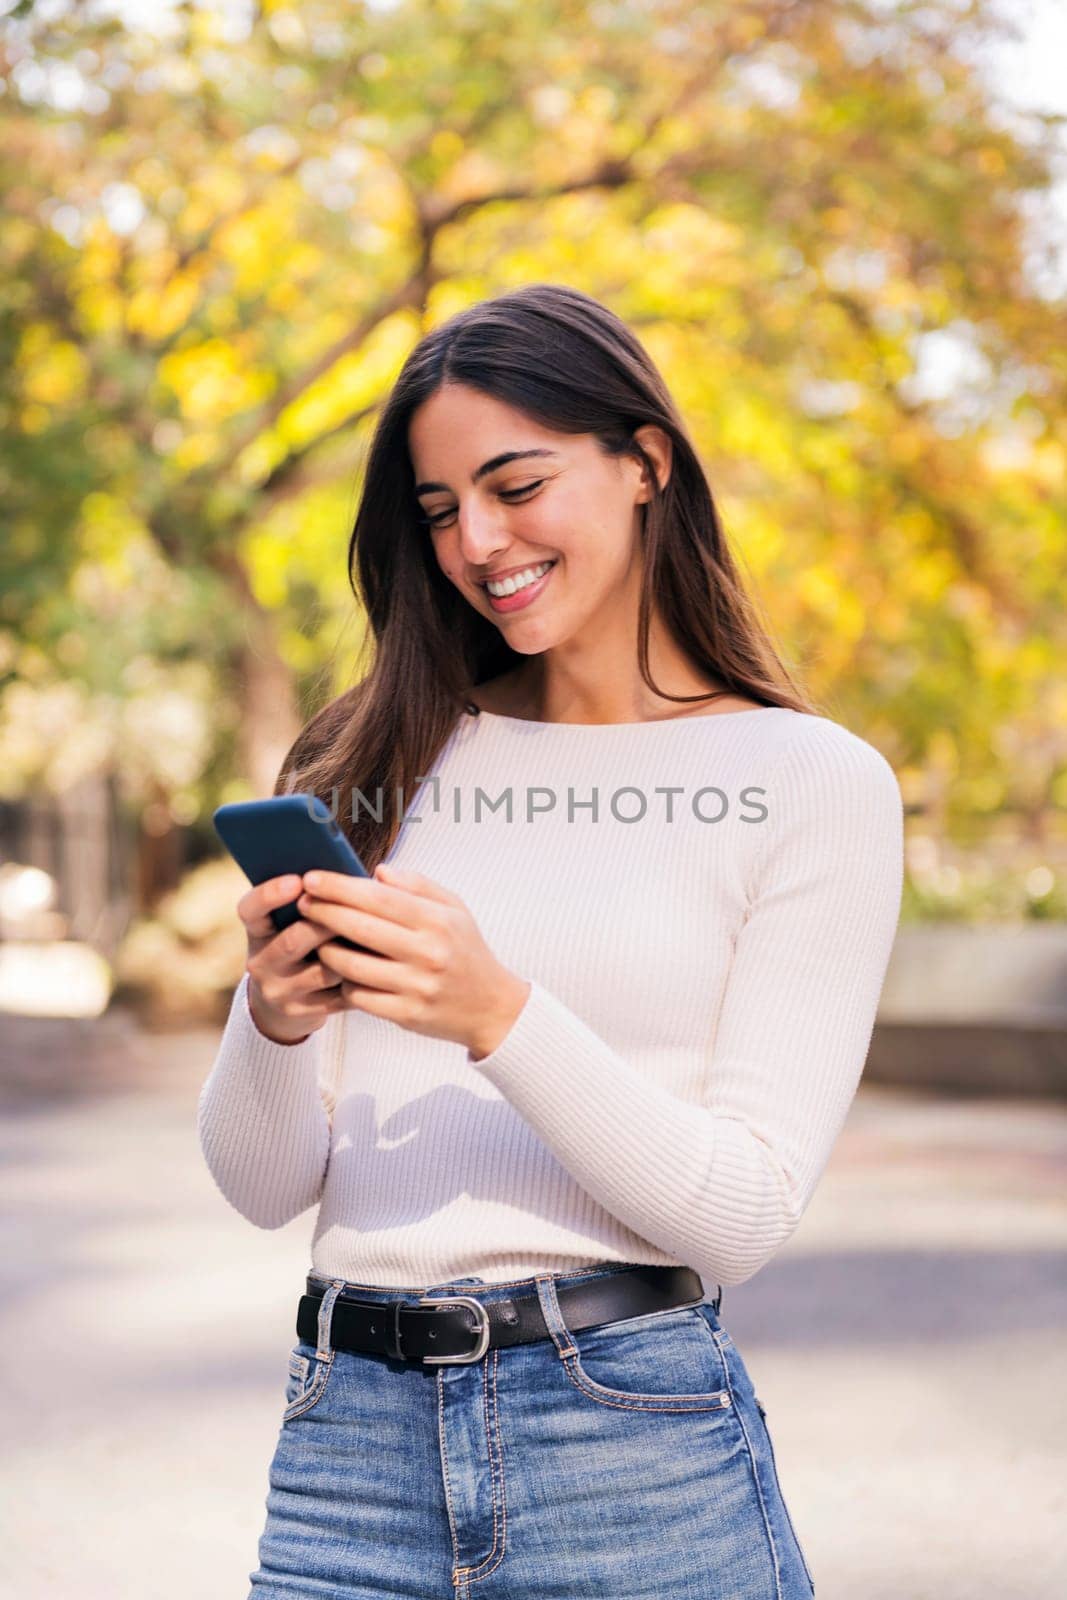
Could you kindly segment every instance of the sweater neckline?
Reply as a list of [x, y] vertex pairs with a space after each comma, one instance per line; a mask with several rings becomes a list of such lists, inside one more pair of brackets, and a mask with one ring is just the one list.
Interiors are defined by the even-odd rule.
[[722, 721], [786, 710], [790, 708], [777, 706], [759, 706], [739, 711], [707, 713], [667, 717], [647, 721], [593, 724], [562, 722], [548, 722], [525, 718], [508, 716], [480, 709], [476, 712], [466, 711], [466, 715], [473, 721], [483, 719], [512, 726], [536, 729], [572, 729], [584, 732], [607, 730], [630, 730], [664, 726], [677, 726], [684, 723]]

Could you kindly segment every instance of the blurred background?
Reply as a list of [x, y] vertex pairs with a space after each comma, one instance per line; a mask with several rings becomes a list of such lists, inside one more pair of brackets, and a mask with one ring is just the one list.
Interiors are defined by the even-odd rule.
[[10, 1595], [223, 1600], [248, 1590], [314, 1213], [264, 1234], [227, 1208], [199, 1157], [194, 1110], [246, 952], [234, 905], [246, 886], [210, 826], [220, 802], [265, 796], [302, 721], [362, 671], [364, 635], [344, 559], [375, 410], [420, 334], [470, 302], [533, 280], [569, 283], [605, 300], [640, 334], [686, 413], [743, 568], [783, 652], [827, 713], [878, 747], [895, 768], [905, 801], [907, 873], [901, 922], [863, 1083], [816, 1200], [784, 1252], [721, 1308], [768, 1408], [784, 1490], [822, 1600], [1045, 1600], [1067, 1586], [1067, 1188], [1067, 9], [1062, 0], [301, 0], [299, 4], [150, 0], [0, 0], [0, 1134], [4, 1191], [1, 1325], [23, 1382], [4, 1408], [0, 1511]]

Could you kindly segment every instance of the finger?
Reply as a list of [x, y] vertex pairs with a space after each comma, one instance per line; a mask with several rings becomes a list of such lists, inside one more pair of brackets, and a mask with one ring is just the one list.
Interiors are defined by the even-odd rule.
[[302, 916], [326, 928], [328, 937], [342, 936], [369, 947], [373, 952], [399, 960], [414, 958], [417, 948], [417, 933], [415, 929], [348, 905], [340, 906], [328, 900], [321, 900], [303, 894], [298, 902]]
[[381, 862], [375, 869], [375, 876], [378, 880], [443, 904], [454, 905], [459, 903], [458, 897], [451, 891], [424, 875], [408, 869], [400, 869], [389, 863]]
[[278, 953], [283, 965], [274, 964], [272, 970], [290, 980], [291, 985], [302, 998], [314, 999], [316, 991], [335, 990], [339, 982], [338, 975], [321, 961], [319, 951], [321, 946], [333, 937], [329, 930], [301, 921], [278, 937], [279, 948]]
[[348, 1004], [341, 985], [320, 992], [322, 996], [316, 1002], [320, 1010], [331, 1012], [339, 1012], [352, 1009]]
[[323, 998], [337, 997], [340, 983], [339, 975], [319, 960], [314, 949], [307, 951], [309, 937], [315, 948], [331, 938], [328, 932], [297, 921], [265, 944], [248, 959], [247, 969], [268, 1002], [279, 1007], [284, 1005], [290, 1015], [305, 1016], [322, 1007]]
[[301, 891], [301, 880], [298, 875], [289, 874], [264, 881], [248, 890], [237, 903], [237, 911], [250, 938], [269, 938], [278, 931], [269, 915], [271, 910], [291, 903], [296, 900]]
[[339, 986], [313, 992], [310, 996], [290, 997], [286, 1007], [286, 1015], [296, 1020], [308, 1019], [320, 1016], [325, 1012], [331, 1012], [346, 1009], [342, 988]]
[[339, 975], [312, 957], [308, 966], [302, 970], [300, 974], [293, 979], [293, 983], [300, 986], [301, 997], [311, 1004], [316, 1004], [338, 993], [342, 981]]
[[401, 970], [395, 960], [354, 952], [335, 944], [326, 944], [320, 948], [319, 958], [323, 965], [346, 983], [358, 987], [396, 993]]
[[431, 880], [418, 874], [410, 874], [410, 882], [402, 885], [398, 878], [392, 883], [387, 876], [389, 870], [382, 864], [370, 878], [328, 872], [316, 869], [303, 875], [304, 890], [314, 896], [372, 911], [407, 926], [416, 926], [420, 920], [420, 906], [427, 901], [450, 905], [462, 904], [456, 896]]
[[343, 1003], [346, 1009], [356, 1010], [365, 1014], [397, 1022], [401, 1027], [405, 1025], [405, 1002], [394, 994], [363, 987], [347, 982], [342, 987]]
[[310, 962], [316, 959], [314, 953], [322, 943], [335, 936], [328, 929], [300, 917], [283, 929], [273, 931], [272, 936], [260, 942], [256, 947], [253, 958], [259, 969], [278, 976], [289, 977], [306, 969]]

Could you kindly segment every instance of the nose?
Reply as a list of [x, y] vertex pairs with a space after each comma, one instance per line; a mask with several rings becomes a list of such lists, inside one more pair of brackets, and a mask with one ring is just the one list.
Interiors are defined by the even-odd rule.
[[483, 507], [475, 504], [457, 513], [460, 553], [469, 565], [476, 568], [483, 567], [498, 552], [508, 547], [508, 536], [506, 530], [495, 518], [492, 507]]

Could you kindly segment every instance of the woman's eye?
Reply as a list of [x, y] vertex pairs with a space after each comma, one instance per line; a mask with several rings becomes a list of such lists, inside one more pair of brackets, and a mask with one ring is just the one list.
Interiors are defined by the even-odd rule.
[[[499, 491], [500, 497], [505, 500], [511, 502], [525, 497], [541, 487], [545, 480], [536, 480], [526, 485], [520, 486], [513, 489]], [[440, 525], [446, 520], [454, 515], [454, 508], [426, 516], [422, 520], [431, 527]]]
[[536, 480], [524, 486], [509, 490], [500, 490], [501, 498], [510, 499], [518, 496], [522, 496], [540, 487], [545, 480]]

